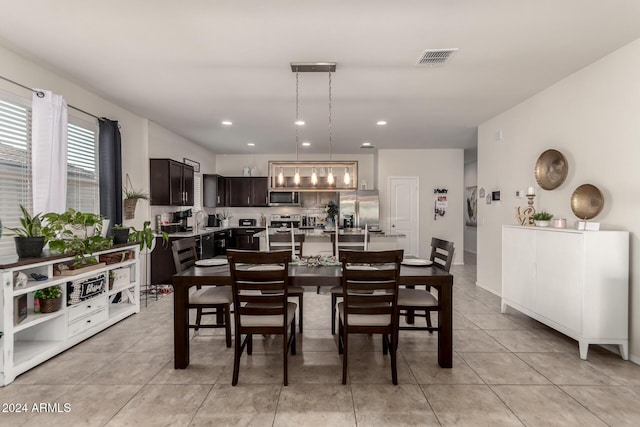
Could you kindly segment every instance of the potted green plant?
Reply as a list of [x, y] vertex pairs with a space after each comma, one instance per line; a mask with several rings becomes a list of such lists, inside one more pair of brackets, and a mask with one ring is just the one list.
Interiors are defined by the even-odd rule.
[[[155, 242], [156, 232], [150, 228], [150, 221], [145, 221], [141, 230], [138, 230], [132, 227], [132, 231], [133, 230], [129, 236], [129, 241], [139, 243], [140, 247], [140, 251], [147, 249], [150, 253], [155, 246]], [[166, 232], [160, 231], [159, 234], [165, 244], [168, 240], [169, 236]]]
[[543, 211], [539, 212], [538, 212], [533, 215], [534, 223], [536, 226], [541, 227], [546, 227], [550, 226], [550, 220], [553, 218], [553, 214]]
[[327, 216], [327, 223], [331, 223], [335, 224], [335, 217], [338, 215], [339, 211], [338, 205], [333, 201], [329, 201], [327, 205], [327, 210], [326, 208]]
[[124, 197], [125, 195], [124, 204], [124, 219], [134, 219], [135, 215], [135, 211], [137, 204], [138, 200], [149, 200], [149, 194], [139, 189], [135, 189], [132, 185], [128, 173], [126, 177], [127, 181], [123, 187]]
[[70, 239], [74, 236], [81, 238], [87, 238], [101, 233], [103, 225], [104, 218], [98, 214], [77, 211], [71, 208], [63, 213], [47, 213], [43, 215], [48, 227], [57, 237]]
[[19, 258], [23, 258], [40, 257], [44, 246], [47, 240], [47, 228], [42, 225], [42, 214], [31, 215], [23, 205], [19, 205], [22, 213], [20, 220], [21, 227], [5, 227], [16, 235], [14, 237], [17, 253]]
[[111, 231], [113, 242], [115, 244], [121, 244], [129, 242], [129, 236], [131, 232], [131, 227], [126, 227], [119, 224], [115, 224]]
[[49, 235], [49, 247], [53, 252], [73, 254], [74, 259], [69, 268], [76, 269], [99, 263], [93, 256], [93, 252], [110, 248], [112, 244], [112, 240], [101, 235], [103, 219], [99, 214], [80, 212], [69, 208], [67, 211], [61, 214], [55, 213], [48, 213], [44, 215]]
[[37, 300], [39, 304], [40, 312], [43, 313], [49, 313], [54, 312], [59, 310], [61, 305], [62, 289], [58, 286], [52, 286], [36, 291], [34, 294], [34, 301]]

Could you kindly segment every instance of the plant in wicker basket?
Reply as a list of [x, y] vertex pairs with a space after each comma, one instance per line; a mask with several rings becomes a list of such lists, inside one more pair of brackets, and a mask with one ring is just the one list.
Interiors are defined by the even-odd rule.
[[57, 311], [60, 309], [62, 292], [59, 286], [52, 286], [36, 291], [33, 298], [39, 300], [41, 313], [49, 313]]
[[124, 204], [124, 219], [134, 219], [136, 206], [139, 199], [144, 200], [149, 200], [149, 195], [141, 190], [136, 189], [132, 186], [128, 173], [125, 180], [127, 180], [123, 189], [125, 195]]

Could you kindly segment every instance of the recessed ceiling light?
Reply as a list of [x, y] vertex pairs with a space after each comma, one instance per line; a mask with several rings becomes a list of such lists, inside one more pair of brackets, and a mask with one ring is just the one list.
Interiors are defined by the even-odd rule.
[[378, 120], [376, 124], [380, 126], [388, 125], [387, 124], [387, 122], [383, 120], [380, 120], [379, 122]]
[[363, 142], [360, 147], [361, 148], [367, 149], [369, 148], [373, 148], [375, 147], [372, 143], [368, 142]]
[[247, 145], [251, 147], [255, 146], [255, 143], [251, 142], [248, 142]]
[[227, 120], [220, 122], [224, 125], [228, 126], [232, 125], [232, 122], [228, 120]]
[[304, 142], [302, 142], [302, 146], [303, 146], [307, 147], [311, 145], [311, 143], [306, 141]]
[[293, 123], [296, 125], [301, 126], [305, 125], [305, 122], [302, 120], [298, 120]]

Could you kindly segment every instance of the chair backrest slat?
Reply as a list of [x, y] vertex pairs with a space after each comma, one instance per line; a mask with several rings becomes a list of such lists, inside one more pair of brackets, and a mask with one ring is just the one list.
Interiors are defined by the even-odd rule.
[[396, 317], [398, 282], [401, 262], [403, 258], [403, 250], [379, 251], [360, 251], [351, 250], [339, 252], [342, 265], [342, 275], [344, 318], [345, 323], [348, 324], [348, 314], [392, 315], [392, 319]]
[[[276, 232], [276, 233], [269, 236], [269, 251], [285, 250], [286, 249], [291, 251], [292, 241], [290, 233], [280, 233]], [[303, 248], [304, 240], [304, 234], [295, 234], [294, 237], [295, 252], [297, 256], [301, 257]]]
[[[287, 316], [288, 280], [288, 265], [291, 260], [291, 250], [269, 252], [228, 250], [227, 255], [231, 273], [234, 304], [234, 317], [237, 325], [242, 326], [242, 316], [266, 316], [281, 315], [283, 320], [282, 327], [286, 327], [288, 321]], [[259, 291], [270, 291], [270, 293], [263, 293]]]
[[432, 238], [431, 243], [432, 250], [431, 251], [430, 259], [435, 267], [439, 267], [447, 272], [449, 272], [453, 259], [454, 250], [454, 246], [453, 242], [448, 241], [436, 238]]
[[194, 238], [185, 238], [172, 241], [172, 251], [175, 268], [177, 273], [179, 273], [195, 265], [195, 261], [198, 259], [197, 256], [196, 242]]

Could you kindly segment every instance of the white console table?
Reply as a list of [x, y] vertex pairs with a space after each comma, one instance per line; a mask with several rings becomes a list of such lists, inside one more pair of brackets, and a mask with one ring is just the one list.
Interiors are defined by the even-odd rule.
[[502, 230], [502, 313], [510, 306], [578, 341], [581, 359], [586, 359], [589, 344], [608, 344], [619, 345], [622, 358], [628, 360], [629, 252], [629, 233], [625, 231], [585, 231], [535, 227], [504, 226]]
[[[59, 256], [25, 259], [0, 259], [0, 275], [2, 290], [0, 328], [5, 334], [0, 341], [0, 385], [8, 385], [19, 375], [129, 316], [140, 311], [140, 276], [139, 245], [126, 244], [93, 254], [97, 257], [111, 255], [111, 263], [74, 275], [54, 275], [54, 265], [72, 260], [70, 256]], [[51, 286], [59, 286], [62, 290], [61, 308], [52, 313], [34, 313], [34, 292]], [[17, 300], [26, 300], [26, 317], [19, 319], [14, 310]], [[17, 272], [24, 273], [30, 280], [20, 287], [14, 277]], [[31, 278], [32, 273], [48, 276], [48, 280], [36, 281]], [[109, 290], [109, 277], [111, 271], [115, 280], [113, 288]], [[79, 289], [85, 280], [87, 292], [83, 297]], [[69, 294], [68, 289], [74, 289], [73, 293]]]

